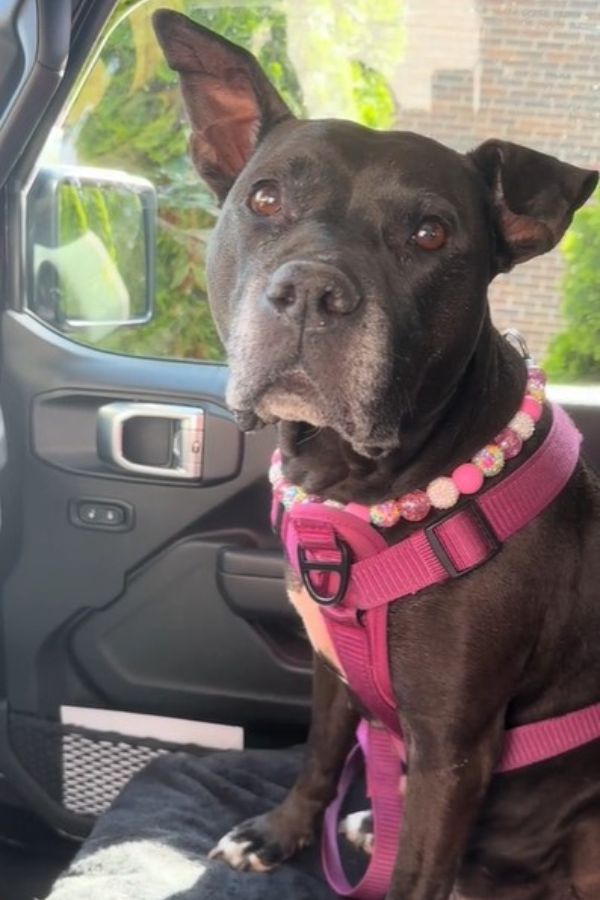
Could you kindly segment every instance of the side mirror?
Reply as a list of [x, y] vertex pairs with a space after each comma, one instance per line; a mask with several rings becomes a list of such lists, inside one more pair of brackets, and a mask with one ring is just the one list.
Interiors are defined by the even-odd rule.
[[28, 308], [43, 320], [63, 332], [87, 330], [97, 339], [121, 326], [142, 325], [152, 319], [154, 303], [157, 201], [155, 187], [147, 179], [108, 169], [61, 165], [41, 168], [36, 175], [27, 196], [28, 260]]

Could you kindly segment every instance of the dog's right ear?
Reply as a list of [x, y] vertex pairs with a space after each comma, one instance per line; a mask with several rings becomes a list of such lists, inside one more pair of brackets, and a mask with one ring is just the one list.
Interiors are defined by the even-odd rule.
[[153, 17], [154, 29], [169, 66], [179, 74], [184, 102], [192, 128], [190, 147], [192, 159], [202, 177], [222, 201], [262, 138], [272, 127], [293, 116], [250, 53], [194, 22], [185, 16], [172, 10], [158, 10]]

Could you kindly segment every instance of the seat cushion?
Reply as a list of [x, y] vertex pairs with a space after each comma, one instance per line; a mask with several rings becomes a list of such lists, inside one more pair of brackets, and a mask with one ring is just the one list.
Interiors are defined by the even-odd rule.
[[[330, 900], [336, 896], [326, 886], [321, 871], [318, 846], [303, 851], [291, 861], [268, 875], [235, 872], [221, 862], [209, 861], [206, 856], [225, 833], [245, 819], [269, 810], [283, 799], [296, 777], [300, 764], [302, 748], [285, 750], [223, 752], [201, 757], [181, 752], [160, 757], [132, 779], [111, 807], [99, 820], [69, 869], [57, 882], [48, 900], [190, 900], [240, 898], [247, 900], [281, 900], [282, 896], [301, 900]], [[364, 861], [349, 852], [350, 875], [357, 878]]]

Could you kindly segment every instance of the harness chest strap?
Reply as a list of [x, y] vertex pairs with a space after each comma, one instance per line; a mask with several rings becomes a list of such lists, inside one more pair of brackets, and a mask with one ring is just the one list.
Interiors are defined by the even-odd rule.
[[[339, 787], [338, 798], [327, 811], [323, 850], [324, 869], [331, 885], [340, 895], [373, 900], [385, 896], [395, 859], [403, 805], [397, 788], [405, 757], [391, 684], [387, 646], [387, 613], [390, 602], [415, 594], [427, 586], [467, 574], [495, 554], [506, 540], [533, 519], [557, 496], [572, 474], [579, 454], [580, 436], [563, 410], [554, 406], [552, 427], [543, 444], [525, 463], [497, 485], [429, 527], [390, 547], [373, 527], [348, 512], [313, 503], [299, 505], [283, 515], [280, 525], [288, 557], [301, 575], [308, 591], [318, 603], [345, 675], [354, 692], [383, 728], [363, 723], [359, 731], [359, 743], [350, 756]], [[600, 736], [600, 703], [569, 715], [509, 730], [497, 771], [505, 771], [555, 756]], [[337, 842], [337, 818], [342, 801], [363, 755], [367, 765], [367, 783], [372, 802], [375, 831], [374, 852], [365, 876], [355, 888], [349, 885], [343, 873]], [[362, 610], [360, 624], [356, 611]]]

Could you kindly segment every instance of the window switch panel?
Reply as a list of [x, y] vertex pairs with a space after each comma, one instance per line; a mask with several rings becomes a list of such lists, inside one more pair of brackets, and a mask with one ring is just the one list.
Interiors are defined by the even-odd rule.
[[130, 530], [133, 525], [133, 508], [128, 504], [121, 501], [115, 501], [103, 499], [81, 498], [69, 502], [69, 518], [72, 524], [78, 527], [82, 527], [106, 530], [121, 531]]

